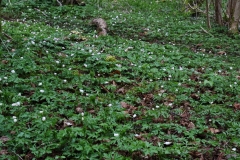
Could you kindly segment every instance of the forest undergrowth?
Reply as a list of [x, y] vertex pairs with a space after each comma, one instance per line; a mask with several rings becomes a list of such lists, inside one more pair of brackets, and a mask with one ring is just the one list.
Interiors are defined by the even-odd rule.
[[[228, 35], [227, 28], [215, 26], [212, 20], [212, 30], [207, 30], [205, 16], [193, 17], [188, 13], [183, 13], [184, 7], [179, 1], [148, 1], [126, 0], [113, 1], [107, 0], [86, 0], [83, 6], [73, 5], [67, 5], [59, 6], [48, 1], [13, 1], [3, 1], [2, 12], [2, 22], [3, 34], [1, 38], [0, 55], [0, 155], [3, 159], [49, 159], [102, 159], [106, 160], [147, 159], [151, 160], [166, 159], [190, 159], [211, 160], [238, 159], [240, 155], [240, 56], [240, 35]], [[104, 36], [98, 36], [98, 30], [90, 22], [96, 18], [101, 18], [106, 21], [108, 34]]]

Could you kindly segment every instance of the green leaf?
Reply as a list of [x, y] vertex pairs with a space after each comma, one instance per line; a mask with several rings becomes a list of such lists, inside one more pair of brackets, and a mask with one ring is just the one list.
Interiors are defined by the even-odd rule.
[[204, 80], [204, 85], [206, 86], [210, 85], [208, 86], [213, 87], [213, 81]]

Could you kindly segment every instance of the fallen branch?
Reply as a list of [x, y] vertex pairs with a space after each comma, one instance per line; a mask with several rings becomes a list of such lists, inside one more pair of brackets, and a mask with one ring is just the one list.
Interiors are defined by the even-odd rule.
[[58, 0], [56, 0], [60, 7], [61, 5], [62, 7], [62, 3]]
[[206, 11], [204, 11], [198, 8], [199, 7], [190, 6], [192, 5], [188, 3], [188, 6], [193, 10], [196, 12], [198, 12], [206, 14]]
[[23, 158], [19, 155], [13, 151], [11, 152], [13, 153], [21, 160], [23, 160]]
[[100, 85], [103, 90], [107, 93], [111, 92], [106, 88], [105, 89], [104, 85]]
[[3, 35], [7, 37], [8, 39], [12, 40], [12, 37], [7, 34], [3, 32]]
[[213, 37], [214, 37], [214, 36], [202, 27], [200, 27], [203, 31]]
[[45, 13], [40, 10], [36, 8], [33, 8], [37, 11], [40, 12], [44, 15], [47, 16]]

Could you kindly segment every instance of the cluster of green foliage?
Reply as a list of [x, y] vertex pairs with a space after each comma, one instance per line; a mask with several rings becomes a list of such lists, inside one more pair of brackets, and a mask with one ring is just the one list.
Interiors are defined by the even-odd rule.
[[[194, 18], [181, 12], [183, 6], [177, 1], [149, 1], [127, 0], [110, 1], [104, 0], [85, 0], [86, 6], [62, 6], [52, 5], [52, 1], [41, 2], [37, 1], [14, 1], [10, 4], [4, 0], [3, 14], [3, 31], [8, 37], [1, 37], [0, 58], [0, 156], [4, 159], [117, 159], [191, 159], [204, 157], [206, 159], [226, 158], [233, 159], [240, 156], [240, 113], [239, 50], [239, 35], [227, 35], [227, 29], [216, 27], [207, 34], [202, 29], [205, 25], [204, 17]], [[97, 17], [105, 18], [109, 28], [108, 36], [98, 37], [94, 27], [88, 22]]]

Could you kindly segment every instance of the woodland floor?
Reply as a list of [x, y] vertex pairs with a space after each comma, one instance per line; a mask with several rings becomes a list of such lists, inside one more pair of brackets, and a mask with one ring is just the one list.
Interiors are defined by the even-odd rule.
[[[110, 1], [104, 0], [100, 1], [88, 0], [84, 6], [60, 6], [34, 1], [13, 2], [2, 7], [3, 24], [3, 35], [1, 39], [0, 58], [0, 156], [4, 159], [96, 159], [113, 160], [124, 159], [147, 159], [151, 160], [166, 159], [189, 159], [212, 160], [237, 159], [240, 157], [240, 58], [240, 35], [228, 35], [227, 28], [215, 26], [212, 21], [212, 30], [207, 30], [204, 15], [197, 17], [191, 17], [189, 13], [183, 13], [184, 7], [179, 2], [157, 1], [148, 2], [128, 0]], [[108, 28], [108, 35], [98, 37], [96, 27], [91, 25], [92, 19], [102, 17], [106, 21]]]

